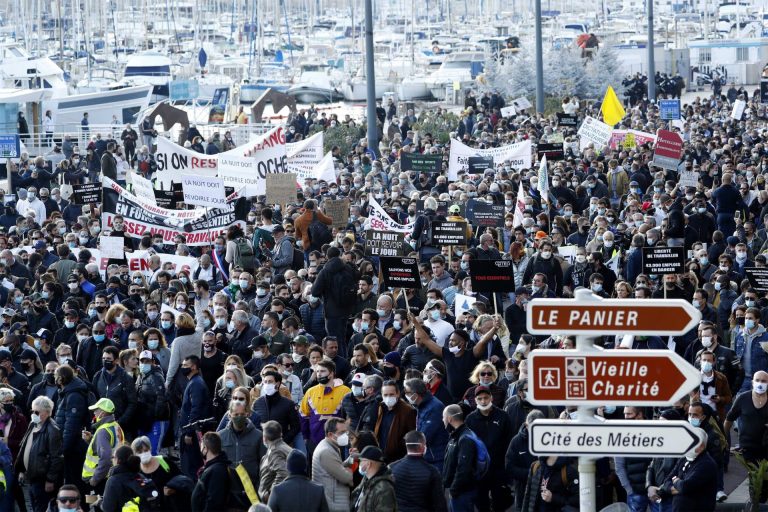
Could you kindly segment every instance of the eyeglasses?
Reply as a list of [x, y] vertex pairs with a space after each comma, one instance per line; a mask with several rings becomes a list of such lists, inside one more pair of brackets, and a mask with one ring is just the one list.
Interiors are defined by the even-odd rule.
[[93, 333], [94, 334], [105, 334], [105, 331], [98, 331], [94, 330]]
[[493, 376], [493, 373], [491, 372], [480, 372], [479, 375], [482, 376]]
[[77, 496], [60, 496], [56, 498], [59, 502], [66, 503], [76, 503], [81, 499]]
[[293, 363], [284, 363], [281, 365], [287, 368], [290, 367], [293, 367]]

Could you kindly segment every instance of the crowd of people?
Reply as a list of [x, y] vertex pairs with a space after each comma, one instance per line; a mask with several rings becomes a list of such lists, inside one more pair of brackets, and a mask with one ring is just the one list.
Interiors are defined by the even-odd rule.
[[[369, 148], [364, 137], [346, 151], [334, 146], [337, 181], [309, 180], [292, 205], [267, 205], [262, 197], [238, 199], [245, 229], [235, 224], [209, 246], [188, 246], [182, 233], [170, 240], [150, 234], [139, 238], [120, 214], [103, 226], [100, 203], [81, 205], [64, 196], [61, 186], [115, 177], [115, 155], [147, 178], [157, 178], [149, 144], [135, 152], [137, 135], [128, 125], [122, 137], [104, 141], [96, 133], [84, 174], [78, 149], [68, 140], [47, 158], [22, 159], [12, 172], [11, 189], [0, 194], [5, 209], [0, 218], [0, 429], [0, 510], [42, 511], [117, 510], [428, 511], [561, 511], [579, 507], [579, 474], [574, 458], [535, 457], [528, 452], [528, 428], [539, 418], [577, 419], [574, 406], [543, 407], [530, 404], [528, 356], [533, 349], [574, 349], [573, 337], [527, 333], [526, 306], [534, 298], [571, 297], [580, 289], [615, 299], [678, 298], [691, 302], [702, 314], [702, 322], [682, 336], [602, 337], [597, 343], [606, 349], [672, 349], [701, 371], [701, 385], [672, 407], [599, 407], [596, 414], [607, 419], [685, 420], [703, 431], [704, 442], [681, 459], [604, 457], [597, 461], [597, 505], [625, 501], [632, 511], [707, 511], [726, 498], [723, 478], [735, 451], [752, 463], [766, 459], [768, 363], [768, 299], [760, 283], [749, 280], [747, 268], [765, 268], [768, 245], [768, 125], [765, 107], [749, 97], [742, 120], [731, 119], [729, 98], [711, 96], [684, 103], [678, 130], [686, 144], [677, 170], [655, 168], [652, 145], [601, 149], [578, 141], [575, 127], [558, 126], [556, 117], [524, 113], [504, 119], [497, 94], [471, 104], [451, 135], [474, 147], [496, 147], [524, 140], [565, 143], [569, 150], [543, 172], [499, 162], [482, 174], [417, 173], [399, 168], [402, 153], [442, 154], [447, 170], [450, 146], [431, 133], [414, 133], [410, 126], [428, 120], [435, 126], [450, 119], [439, 109], [417, 113], [388, 107], [382, 115], [382, 139]], [[396, 223], [409, 226], [406, 253], [419, 258], [421, 289], [389, 289], [364, 244], [373, 198]], [[471, 226], [466, 246], [436, 246], [430, 234], [435, 220], [464, 220], [461, 207], [472, 200], [505, 207], [502, 226]], [[497, 296], [472, 290], [471, 260], [509, 259], [515, 286]], [[659, 275], [642, 274], [641, 247], [680, 246], [688, 251], [684, 273]], [[130, 270], [125, 260], [110, 260], [105, 269], [90, 260], [103, 235], [123, 238], [126, 252], [148, 250], [148, 270]], [[355, 122], [308, 109], [290, 119], [291, 140]], [[652, 101], [631, 106], [620, 126], [652, 133], [665, 125]], [[350, 199], [349, 225], [337, 228], [323, 210], [326, 199]], [[568, 99], [569, 114], [598, 116], [593, 107]], [[165, 256], [173, 254], [197, 258], [192, 268], [179, 268]], [[681, 186], [680, 170], [698, 174], [698, 186]]]

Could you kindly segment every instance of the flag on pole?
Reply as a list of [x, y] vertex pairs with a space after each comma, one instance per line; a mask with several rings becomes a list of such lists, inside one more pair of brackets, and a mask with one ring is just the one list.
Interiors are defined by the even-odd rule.
[[538, 172], [538, 179], [537, 188], [543, 201], [549, 202], [548, 199], [549, 184], [548, 183], [548, 171], [546, 155], [543, 155], [540, 164]]
[[522, 182], [518, 186], [518, 191], [513, 221], [513, 227], [521, 226], [524, 219], [523, 212], [526, 206], [525, 203], [525, 197]]
[[608, 86], [602, 102], [601, 109], [603, 115], [603, 119], [606, 124], [613, 126], [622, 120], [626, 114], [626, 113], [612, 86]]

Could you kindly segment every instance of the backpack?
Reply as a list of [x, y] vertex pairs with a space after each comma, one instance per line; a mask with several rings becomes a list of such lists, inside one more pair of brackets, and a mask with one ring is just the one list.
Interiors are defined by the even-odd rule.
[[233, 261], [234, 265], [240, 267], [244, 270], [253, 270], [255, 267], [255, 258], [253, 248], [250, 242], [245, 237], [241, 237], [235, 240], [235, 252]]
[[357, 272], [347, 264], [344, 264], [343, 269], [335, 274], [331, 277], [331, 285], [330, 294], [337, 304], [342, 305], [355, 304], [357, 300], [357, 296], [358, 286], [357, 288], [358, 279]]
[[467, 429], [466, 435], [475, 443], [477, 455], [477, 461], [475, 473], [475, 478], [479, 480], [483, 478], [488, 473], [490, 462], [490, 455], [483, 441], [479, 439], [473, 431]]
[[293, 249], [293, 259], [291, 265], [291, 270], [298, 271], [304, 268], [305, 261], [304, 257], [304, 253], [295, 247]]
[[312, 220], [308, 228], [310, 243], [312, 249], [320, 250], [324, 244], [329, 244], [333, 239], [332, 233], [327, 225], [319, 221], [317, 217], [317, 212], [313, 210], [313, 215]]

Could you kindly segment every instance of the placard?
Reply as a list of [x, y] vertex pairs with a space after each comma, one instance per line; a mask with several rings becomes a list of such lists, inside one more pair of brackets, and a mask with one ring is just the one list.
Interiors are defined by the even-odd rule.
[[684, 187], [692, 187], [697, 188], [699, 179], [699, 174], [695, 172], [691, 171], [683, 171], [680, 173], [679, 186]]
[[730, 117], [736, 120], [741, 120], [743, 114], [746, 107], [746, 102], [742, 100], [736, 99], [733, 104], [733, 109]]
[[333, 226], [336, 227], [345, 228], [349, 223], [349, 199], [339, 199], [335, 200], [327, 199], [323, 201], [324, 213], [333, 220]]
[[681, 273], [685, 272], [685, 247], [642, 247], [642, 273], [648, 275], [659, 275]]
[[417, 289], [421, 288], [421, 283], [417, 258], [397, 257], [381, 257], [380, 262], [385, 286], [394, 288]]
[[564, 160], [564, 147], [563, 143], [555, 143], [551, 144], [547, 143], [539, 143], [536, 148], [539, 160], [545, 155], [548, 161], [557, 161]]
[[681, 137], [678, 133], [660, 129], [657, 132], [657, 138], [654, 150], [653, 164], [664, 169], [676, 170], [683, 154], [683, 141]]
[[502, 227], [504, 224], [505, 206], [485, 203], [485, 202], [472, 199], [468, 202], [467, 213], [467, 219], [473, 226], [490, 227]]
[[519, 110], [524, 110], [532, 108], [532, 105], [529, 100], [525, 97], [521, 97], [512, 101], [512, 104]]
[[472, 286], [473, 292], [509, 292], [515, 290], [515, 285], [513, 267], [511, 260], [479, 260], [473, 259], [469, 261]]
[[494, 169], [494, 160], [493, 156], [488, 155], [486, 156], [472, 156], [468, 157], [468, 163], [467, 174], [482, 174], [488, 169]]
[[365, 233], [365, 256], [380, 256], [391, 257], [402, 256], [406, 253], [405, 233], [385, 232], [379, 231], [367, 230]]
[[425, 173], [440, 173], [442, 169], [443, 156], [439, 154], [400, 153], [400, 167], [401, 171], [409, 171]]
[[613, 128], [607, 124], [588, 116], [585, 119], [578, 131], [578, 133], [583, 143], [584, 141], [594, 143], [596, 148], [600, 148], [608, 143], [609, 139], [610, 139]]
[[[182, 175], [182, 180], [183, 200], [185, 204], [207, 207], [220, 207], [226, 205], [226, 197], [224, 184], [222, 178], [191, 175]], [[273, 176], [283, 176], [281, 175], [270, 175]]]
[[574, 114], [557, 113], [556, 115], [558, 120], [558, 126], [565, 127], [571, 127], [576, 128], [578, 121], [578, 115]]
[[152, 182], [149, 180], [136, 173], [128, 171], [128, 177], [132, 187], [132, 191], [136, 196], [156, 205], [156, 201], [154, 193], [154, 188]]
[[16, 134], [0, 134], [0, 157], [5, 158], [19, 158], [21, 153], [20, 135]]
[[660, 99], [659, 102], [659, 108], [660, 118], [663, 120], [679, 120], [681, 116], [681, 99]]
[[434, 221], [431, 223], [432, 229], [432, 237], [431, 242], [433, 246], [459, 245], [463, 247], [467, 242], [466, 234], [467, 222], [439, 221]]
[[281, 173], [279, 174], [266, 174], [266, 204], [282, 205], [296, 203], [297, 199], [296, 173]]
[[768, 268], [748, 267], [744, 269], [746, 276], [749, 280], [750, 286], [760, 293], [768, 292]]
[[516, 110], [514, 106], [507, 106], [500, 109], [501, 116], [504, 118], [515, 116], [517, 114]]
[[473, 306], [477, 299], [474, 297], [457, 293], [454, 298], [455, 318], [459, 319], [462, 314], [470, 310]]
[[73, 185], [73, 193], [71, 197], [74, 204], [84, 205], [92, 203], [100, 203], [102, 199], [102, 184], [99, 182]]
[[177, 204], [174, 192], [170, 191], [162, 190], [154, 190], [154, 194], [157, 206], [163, 208], [172, 210], [177, 208]]
[[124, 250], [124, 237], [103, 236], [99, 236], [99, 246], [102, 258], [115, 259], [124, 259], [125, 255]]

